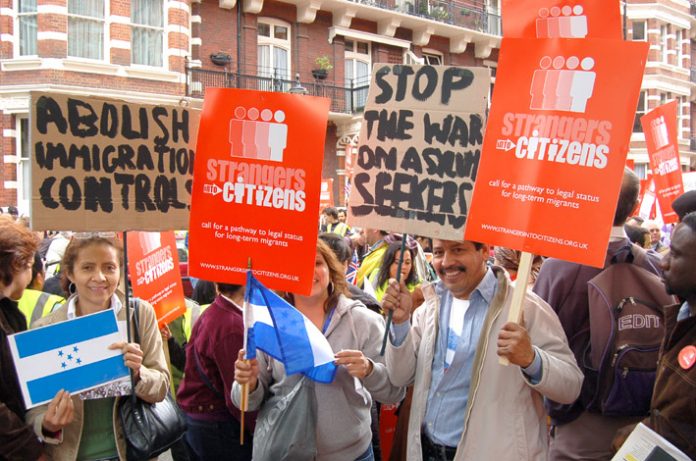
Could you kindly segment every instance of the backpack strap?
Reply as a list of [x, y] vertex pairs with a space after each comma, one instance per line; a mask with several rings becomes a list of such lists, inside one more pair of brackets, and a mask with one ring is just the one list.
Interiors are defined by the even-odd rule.
[[195, 360], [196, 367], [199, 375], [208, 389], [212, 391], [216, 397], [222, 400], [226, 400], [224, 396], [220, 391], [215, 388], [205, 373], [201, 365], [198, 353], [192, 341], [189, 346], [192, 347], [193, 353]]

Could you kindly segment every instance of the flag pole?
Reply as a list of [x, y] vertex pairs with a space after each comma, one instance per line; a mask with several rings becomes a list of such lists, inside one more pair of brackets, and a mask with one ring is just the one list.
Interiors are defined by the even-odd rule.
[[[393, 310], [389, 310], [386, 321], [385, 330], [383, 338], [380, 352], [380, 356], [384, 356], [388, 339], [390, 327], [391, 327], [393, 315]], [[402, 239], [397, 269], [396, 278], [397, 283], [400, 283], [401, 279], [401, 271], [403, 263], [405, 248], [406, 250], [406, 241], [409, 234], [403, 234]]]
[[[248, 410], [249, 387], [247, 382], [241, 386], [242, 387], [240, 407], [240, 411], [241, 415], [240, 420], [241, 427], [240, 428], [240, 445], [244, 445], [245, 414]], [[247, 346], [248, 348], [248, 330], [247, 326], [249, 305], [248, 300], [248, 296], [245, 295], [243, 308], [244, 322], [243, 346], [245, 351], [245, 356], [248, 356]], [[250, 256], [248, 259], [248, 271], [250, 271], [252, 267], [252, 260]], [[250, 362], [246, 359], [243, 361], [247, 364]], [[246, 289], [248, 294], [249, 287], [247, 285]]]

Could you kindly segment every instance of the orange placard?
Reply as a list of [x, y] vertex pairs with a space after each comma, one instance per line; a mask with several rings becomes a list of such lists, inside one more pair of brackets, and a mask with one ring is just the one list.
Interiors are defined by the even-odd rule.
[[652, 178], [648, 178], [645, 182], [641, 181], [642, 194], [640, 199], [639, 216], [645, 219], [656, 219], [656, 213], [657, 203], [655, 191], [655, 184]]
[[658, 107], [641, 117], [641, 123], [645, 137], [655, 184], [655, 191], [662, 215], [663, 221], [666, 224], [678, 222], [678, 217], [672, 208], [672, 202], [684, 192], [684, 187], [678, 149], [677, 128], [677, 118], [678, 104], [676, 100]]
[[538, 38], [542, 39], [565, 38], [598, 38], [621, 39], [621, 17], [619, 0], [524, 0], [504, 0], [502, 5], [503, 23], [503, 36], [509, 38]]
[[196, 277], [211, 281], [244, 284], [250, 257], [255, 275], [269, 288], [308, 294], [311, 288], [313, 275], [324, 144], [330, 101], [325, 98], [258, 91], [213, 88], [206, 91], [200, 126], [195, 163], [189, 238], [190, 257], [189, 272]]
[[466, 239], [493, 244], [590, 265], [603, 266], [626, 156], [648, 48], [647, 43], [592, 39], [566, 40], [504, 39], [501, 49], [495, 92], [483, 145], [483, 152], [466, 229]]
[[326, 179], [322, 179], [321, 183], [320, 206], [320, 210], [330, 206], [334, 206], [333, 182], [333, 178]]
[[179, 264], [175, 234], [171, 232], [128, 232], [128, 266], [133, 293], [137, 297], [144, 299], [154, 306], [159, 326], [163, 326], [186, 312], [183, 288], [179, 268]]

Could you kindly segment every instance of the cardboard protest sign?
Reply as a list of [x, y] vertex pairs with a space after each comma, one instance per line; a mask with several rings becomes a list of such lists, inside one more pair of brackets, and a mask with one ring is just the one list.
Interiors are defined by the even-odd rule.
[[507, 38], [538, 38], [542, 39], [565, 38], [595, 38], [622, 39], [621, 32], [622, 19], [619, 0], [586, 0], [571, 4], [565, 0], [503, 0], [502, 11], [504, 17], [503, 26], [503, 36]]
[[76, 393], [130, 376], [120, 349], [108, 349], [111, 344], [125, 340], [124, 333], [119, 331], [116, 313], [112, 308], [97, 313], [78, 317], [74, 319], [7, 336], [23, 396], [27, 409], [50, 401], [59, 390], [63, 389], [71, 393]]
[[644, 132], [652, 171], [655, 184], [655, 191], [662, 214], [662, 219], [665, 224], [678, 222], [678, 217], [671, 205], [674, 200], [684, 192], [684, 188], [678, 148], [677, 129], [677, 118], [678, 104], [675, 100], [671, 102], [658, 107], [641, 117], [640, 121]]
[[160, 328], [177, 317], [185, 313], [186, 309], [184, 294], [179, 267], [178, 255], [175, 235], [173, 231], [167, 232], [128, 232], [128, 267], [134, 295], [147, 301], [154, 307]]
[[488, 243], [590, 265], [603, 265], [629, 143], [648, 47], [647, 43], [589, 39], [569, 40], [503, 39], [494, 98], [490, 113], [471, 211], [466, 229], [466, 239]]
[[413, 65], [377, 65], [374, 69], [360, 134], [357, 160], [353, 170], [352, 188], [348, 208], [350, 225], [422, 235], [435, 238], [461, 239], [481, 153], [490, 78], [489, 69]]
[[157, 230], [182, 229], [187, 228], [194, 153], [193, 146], [197, 133], [199, 112], [188, 108], [172, 106], [136, 104], [118, 100], [82, 96], [31, 92], [32, 191], [31, 206], [32, 229], [39, 230], [108, 231], [119, 230]]
[[214, 88], [206, 91], [198, 141], [191, 215], [189, 273], [201, 279], [240, 284], [246, 283], [247, 259], [251, 258], [254, 275], [270, 288], [307, 294], [311, 289], [315, 257], [324, 142], [329, 108], [329, 99], [270, 92]]

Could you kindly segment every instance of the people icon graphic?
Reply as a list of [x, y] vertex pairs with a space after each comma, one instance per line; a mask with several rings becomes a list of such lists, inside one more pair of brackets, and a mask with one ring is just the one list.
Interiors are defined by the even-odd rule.
[[588, 57], [581, 60], [575, 56], [566, 57], [560, 56], [553, 57], [543, 56], [539, 63], [539, 69], [535, 70], [532, 78], [530, 90], [530, 110], [553, 110], [575, 112], [585, 112], [587, 102], [593, 94], [596, 74], [592, 69], [594, 68], [594, 58]]
[[660, 116], [650, 122], [650, 126], [656, 150], [660, 149], [664, 147], [669, 144], [669, 140], [666, 122], [665, 121], [664, 116]]
[[536, 22], [536, 32], [537, 38], [583, 38], [587, 36], [588, 30], [587, 16], [583, 14], [585, 9], [580, 5], [573, 6], [566, 5], [562, 7], [555, 6], [550, 8], [540, 8]]
[[230, 156], [237, 157], [250, 158], [280, 162], [283, 160], [283, 153], [287, 145], [288, 126], [284, 123], [286, 114], [281, 110], [273, 111], [269, 109], [246, 108], [239, 106], [234, 109], [234, 115], [230, 122], [229, 132]]

